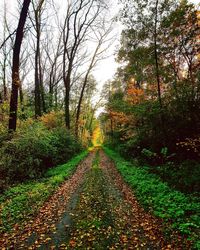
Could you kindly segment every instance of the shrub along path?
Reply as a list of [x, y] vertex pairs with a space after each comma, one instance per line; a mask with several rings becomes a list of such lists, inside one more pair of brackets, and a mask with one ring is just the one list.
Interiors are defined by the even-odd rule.
[[162, 235], [162, 223], [146, 212], [140, 206], [132, 192], [116, 169], [113, 163], [101, 150], [95, 150], [81, 163], [72, 177], [64, 182], [40, 210], [38, 216], [25, 227], [23, 231], [17, 233], [17, 227], [14, 234], [10, 236], [7, 233], [0, 241], [2, 249], [101, 249], [190, 249], [190, 246], [183, 247], [183, 243], [179, 242], [179, 236], [172, 242], [166, 242]]

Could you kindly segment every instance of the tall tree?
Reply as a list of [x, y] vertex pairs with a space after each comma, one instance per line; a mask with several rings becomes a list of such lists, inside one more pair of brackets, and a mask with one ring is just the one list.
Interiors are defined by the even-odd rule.
[[31, 18], [32, 23], [36, 33], [36, 37], [35, 54], [35, 81], [35, 117], [41, 116], [42, 112], [42, 111], [46, 112], [45, 100], [44, 95], [44, 90], [43, 83], [41, 59], [41, 41], [42, 23], [42, 19], [41, 21], [42, 16], [43, 6], [45, 2], [46, 1], [42, 0], [37, 1], [33, 0], [32, 2], [34, 14], [34, 19]]
[[12, 44], [9, 43], [8, 38], [8, 37], [12, 38], [10, 37], [12, 36], [8, 36], [9, 31], [9, 27], [7, 19], [7, 6], [5, 0], [3, 5], [4, 9], [3, 20], [3, 37], [3, 42], [1, 46], [1, 52], [2, 60], [0, 61], [1, 73], [1, 77], [3, 85], [2, 88], [2, 98], [4, 101], [8, 100], [8, 80], [7, 82], [8, 76], [8, 72], [9, 56], [12, 49]]
[[[4, 100], [7, 100], [8, 96], [7, 90], [6, 77], [6, 71], [7, 55], [8, 55], [6, 43], [5, 46], [3, 48], [3, 53], [4, 57], [2, 66], [3, 74], [3, 92]], [[7, 10], [6, 8], [6, 4], [4, 0], [4, 16], [3, 29], [4, 41], [6, 38], [6, 25], [7, 27], [6, 22], [7, 24], [6, 15]]]
[[24, 0], [23, 3], [17, 28], [16, 35], [13, 52], [12, 74], [12, 86], [10, 104], [9, 126], [9, 131], [14, 131], [16, 130], [17, 120], [18, 98], [18, 92], [20, 85], [19, 67], [20, 65], [20, 54], [21, 46], [24, 34], [24, 28], [31, 0]]

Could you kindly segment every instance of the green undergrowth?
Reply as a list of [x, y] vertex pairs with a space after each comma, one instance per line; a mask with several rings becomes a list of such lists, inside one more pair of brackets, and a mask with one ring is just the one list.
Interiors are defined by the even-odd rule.
[[0, 197], [0, 233], [4, 232], [9, 231], [15, 226], [21, 225], [33, 217], [37, 212], [42, 205], [61, 183], [73, 173], [76, 167], [80, 162], [83, 159], [88, 155], [88, 151], [84, 151], [75, 157], [65, 164], [50, 169], [45, 173], [44, 177], [36, 181], [32, 181], [21, 184], [10, 188], [6, 191]]
[[153, 214], [162, 219], [166, 224], [167, 228], [166, 232], [170, 233], [170, 230], [177, 230], [188, 237], [194, 244], [194, 249], [200, 249], [200, 241], [198, 240], [200, 237], [200, 204], [198, 200], [192, 196], [186, 195], [169, 187], [166, 183], [162, 182], [160, 178], [154, 174], [149, 173], [145, 167], [139, 167], [125, 160], [115, 152], [108, 148], [104, 148], [105, 153], [115, 162], [117, 168], [122, 175], [126, 182], [130, 185], [139, 201], [143, 206], [146, 209], [150, 210]]

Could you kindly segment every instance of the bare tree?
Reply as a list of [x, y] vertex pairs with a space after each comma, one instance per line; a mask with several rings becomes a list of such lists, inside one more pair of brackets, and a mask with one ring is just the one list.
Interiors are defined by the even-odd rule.
[[70, 93], [71, 79], [73, 70], [73, 66], [79, 49], [84, 43], [90, 31], [91, 26], [94, 24], [101, 12], [101, 3], [97, 1], [93, 0], [79, 0], [72, 3], [68, 3], [67, 13], [62, 27], [63, 39], [63, 80], [65, 88], [65, 119], [66, 127], [70, 130]]
[[90, 62], [85, 74], [82, 85], [79, 99], [77, 107], [76, 117], [75, 126], [75, 134], [77, 138], [78, 136], [78, 131], [79, 121], [81, 110], [81, 106], [84, 94], [85, 89], [88, 81], [88, 78], [92, 71], [100, 60], [103, 60], [105, 56], [104, 53], [108, 48], [110, 44], [108, 42], [113, 39], [108, 37], [111, 32], [112, 28], [112, 26], [110, 26], [106, 28], [106, 23], [105, 19], [102, 19], [101, 26], [96, 30], [98, 31], [93, 30], [93, 34], [97, 43], [92, 56], [90, 59]]
[[6, 44], [7, 38], [8, 25], [7, 20], [7, 7], [5, 1], [4, 2], [4, 7], [3, 24], [3, 46], [1, 47], [2, 49], [2, 61], [0, 61], [0, 65], [2, 70], [2, 76], [1, 76], [3, 84], [2, 93], [2, 100], [4, 101], [8, 100], [8, 94], [7, 77], [7, 65], [8, 57], [10, 53], [10, 45], [8, 48], [7, 42]]
[[46, 76], [46, 80], [45, 80], [48, 86], [48, 107], [50, 111], [53, 108], [54, 104], [54, 99], [55, 101], [55, 107], [57, 103], [56, 101], [57, 99], [57, 85], [61, 82], [62, 78], [62, 60], [60, 60], [60, 59], [62, 55], [61, 46], [62, 34], [59, 34], [57, 41], [52, 44], [51, 43], [51, 37], [47, 36], [44, 49], [46, 54], [46, 64], [48, 64], [49, 65], [47, 69]]

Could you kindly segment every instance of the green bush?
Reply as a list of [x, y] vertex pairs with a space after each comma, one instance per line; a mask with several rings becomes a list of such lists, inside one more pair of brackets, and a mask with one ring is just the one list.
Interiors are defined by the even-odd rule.
[[200, 227], [200, 204], [198, 199], [191, 196], [187, 196], [184, 194], [171, 188], [165, 183], [163, 183], [159, 177], [154, 174], [150, 174], [146, 168], [137, 167], [130, 163], [124, 160], [117, 154], [111, 150], [107, 148], [104, 149], [108, 155], [115, 163], [117, 168], [120, 172], [127, 183], [131, 186], [140, 202], [146, 209], [150, 209], [155, 215], [161, 218], [169, 225], [174, 229], [178, 230], [184, 234], [189, 235], [195, 242], [200, 235], [199, 229]]
[[67, 160], [68, 160], [74, 155], [79, 152], [82, 148], [80, 142], [72, 136], [70, 136], [66, 129], [61, 127], [62, 128], [58, 128], [51, 130], [51, 134], [54, 136], [54, 140], [52, 142], [53, 148], [54, 146], [56, 153], [55, 151], [53, 162], [58, 163], [64, 162]]
[[80, 143], [75, 141], [75, 139], [71, 136], [69, 134], [66, 129], [62, 128], [57, 128], [50, 130], [44, 126], [41, 122], [35, 122], [23, 127], [17, 132], [13, 134], [13, 138], [2, 143], [0, 150], [0, 174], [2, 181], [0, 184], [4, 189], [5, 183], [9, 183], [20, 182], [26, 179], [40, 177], [44, 171], [54, 165], [66, 162], [82, 149]]

